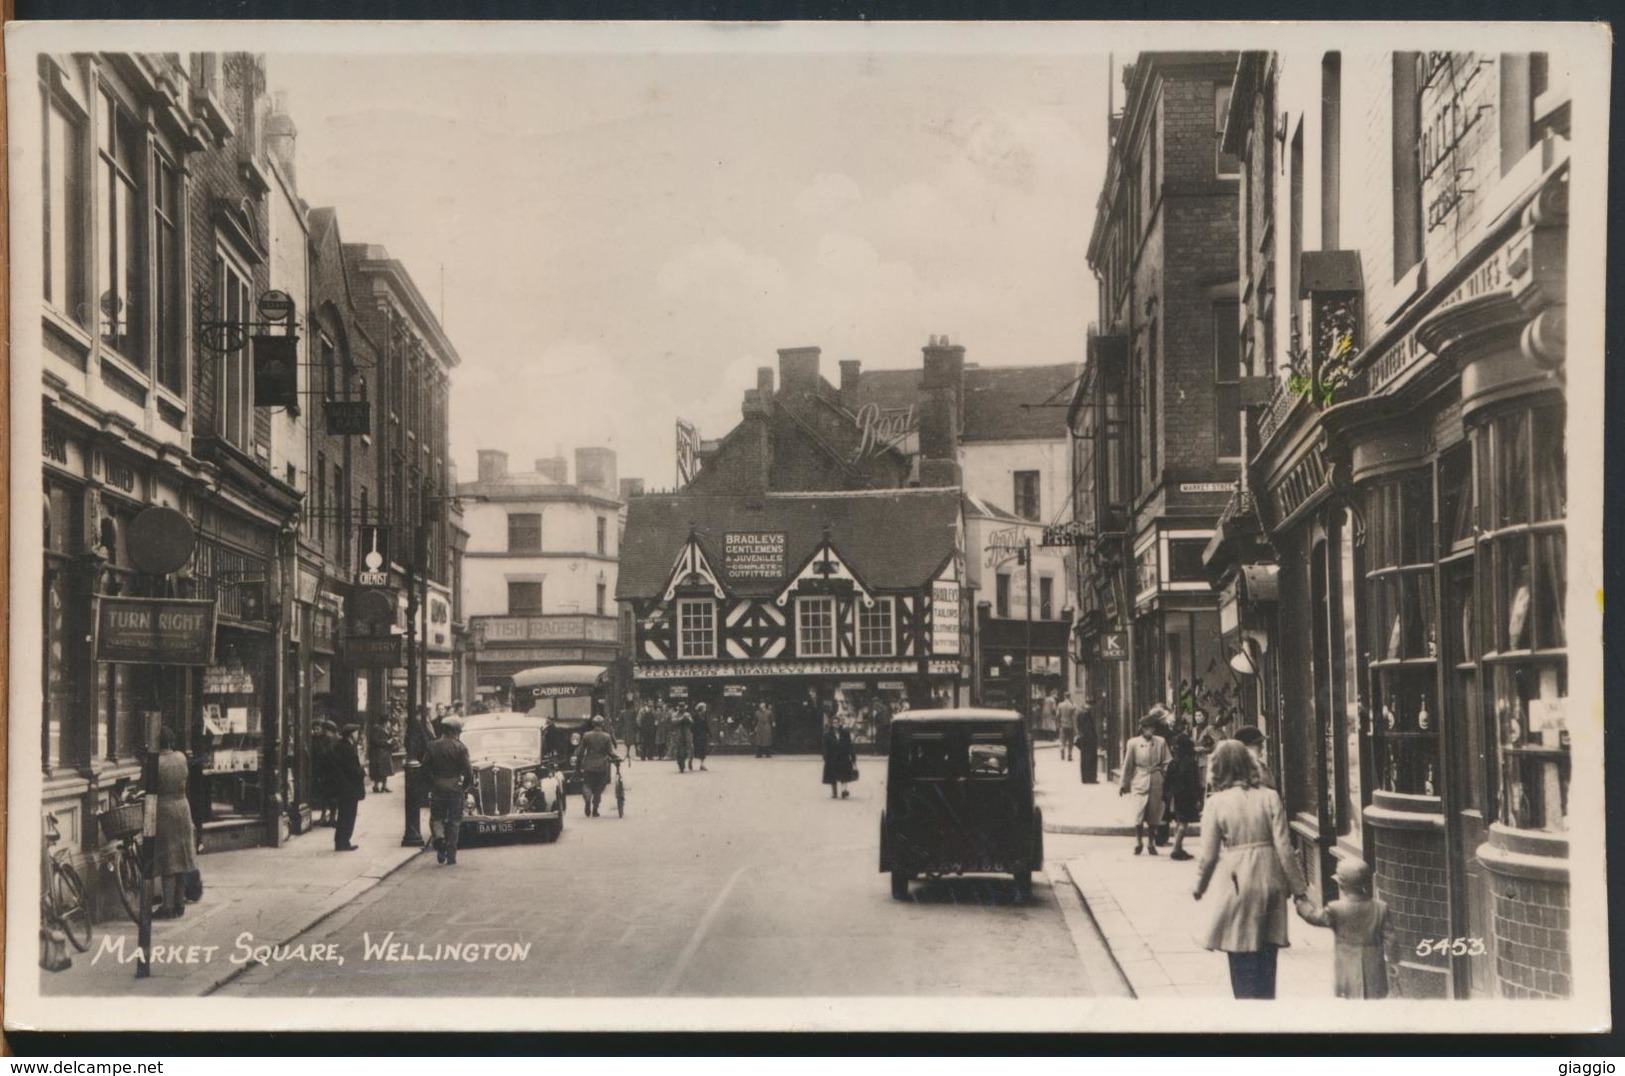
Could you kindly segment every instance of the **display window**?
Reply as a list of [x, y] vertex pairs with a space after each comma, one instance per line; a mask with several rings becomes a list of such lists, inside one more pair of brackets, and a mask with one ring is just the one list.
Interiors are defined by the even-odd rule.
[[1564, 407], [1559, 403], [1525, 405], [1496, 415], [1475, 427], [1474, 441], [1479, 473], [1478, 591], [1483, 597], [1484, 612], [1477, 627], [1485, 672], [1484, 697], [1498, 749], [1497, 816], [1503, 824], [1521, 829], [1555, 832], [1566, 830], [1569, 750], [1566, 710], [1568, 692], [1564, 606], [1566, 594], [1566, 457], [1564, 447]]
[[1428, 465], [1376, 483], [1367, 492], [1366, 604], [1369, 646], [1370, 711], [1376, 786], [1384, 791], [1431, 796], [1439, 794], [1439, 700], [1437, 694], [1438, 637], [1432, 467]]
[[217, 664], [202, 670], [194, 743], [196, 759], [206, 780], [210, 819], [259, 816], [263, 796], [260, 763], [263, 744], [263, 705], [266, 676], [263, 643], [245, 638], [229, 639], [223, 631], [217, 651]]

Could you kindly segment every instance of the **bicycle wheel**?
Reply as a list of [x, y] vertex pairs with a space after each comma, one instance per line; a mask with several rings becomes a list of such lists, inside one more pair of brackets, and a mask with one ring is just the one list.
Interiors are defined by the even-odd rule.
[[88, 951], [92, 934], [92, 927], [85, 901], [84, 885], [76, 870], [68, 863], [56, 863], [52, 872], [50, 900], [56, 921], [74, 948], [81, 952]]
[[614, 788], [617, 814], [618, 817], [624, 817], [625, 799], [624, 785], [618, 773], [617, 775]]
[[142, 887], [138, 849], [133, 841], [120, 846], [115, 855], [114, 863], [118, 894], [121, 902], [132, 921], [139, 922]]

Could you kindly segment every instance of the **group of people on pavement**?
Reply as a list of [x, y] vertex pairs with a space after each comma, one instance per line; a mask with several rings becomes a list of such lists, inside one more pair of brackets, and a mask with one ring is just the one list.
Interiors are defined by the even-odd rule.
[[[309, 751], [313, 806], [320, 812], [315, 825], [331, 825], [334, 830], [334, 849], [341, 852], [358, 850], [352, 840], [359, 803], [366, 795], [367, 775], [361, 763], [360, 750], [361, 725], [352, 723], [340, 727], [334, 720], [323, 718], [313, 728]], [[379, 776], [383, 771], [374, 765], [373, 791], [388, 791]]]
[[[1342, 859], [1335, 873], [1341, 897], [1322, 906], [1308, 899], [1308, 887], [1288, 833], [1285, 810], [1266, 753], [1267, 736], [1256, 726], [1242, 726], [1229, 735], [1225, 716], [1210, 724], [1199, 709], [1186, 718], [1158, 704], [1140, 720], [1140, 735], [1125, 745], [1119, 795], [1134, 797], [1135, 854], [1157, 855], [1164, 815], [1171, 819], [1173, 859], [1198, 861], [1192, 897], [1200, 902], [1218, 878], [1219, 903], [1200, 941], [1208, 950], [1226, 952], [1233, 994], [1238, 999], [1274, 999], [1279, 949], [1288, 947], [1289, 904], [1308, 923], [1333, 929], [1336, 935], [1335, 986], [1338, 997], [1387, 997], [1389, 984], [1384, 952], [1392, 940], [1386, 904], [1372, 896], [1371, 869], [1359, 859]], [[1202, 821], [1200, 853], [1192, 857], [1182, 846], [1190, 825]]]
[[708, 769], [706, 764], [713, 736], [712, 717], [706, 702], [697, 703], [691, 711], [686, 701], [673, 705], [665, 700], [636, 702], [630, 712], [635, 716], [631, 722], [623, 722], [623, 732], [630, 749], [635, 748], [639, 759], [671, 759], [676, 761], [679, 773]]

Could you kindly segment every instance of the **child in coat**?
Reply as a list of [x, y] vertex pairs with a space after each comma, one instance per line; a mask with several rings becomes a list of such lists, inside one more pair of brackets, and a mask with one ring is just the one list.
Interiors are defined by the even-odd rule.
[[1312, 925], [1332, 928], [1335, 936], [1334, 978], [1336, 995], [1341, 998], [1379, 999], [1388, 997], [1389, 987], [1385, 950], [1391, 942], [1391, 927], [1386, 903], [1372, 896], [1372, 871], [1365, 862], [1354, 857], [1339, 861], [1334, 875], [1341, 897], [1317, 908], [1307, 897], [1298, 897], [1295, 904], [1298, 915]]

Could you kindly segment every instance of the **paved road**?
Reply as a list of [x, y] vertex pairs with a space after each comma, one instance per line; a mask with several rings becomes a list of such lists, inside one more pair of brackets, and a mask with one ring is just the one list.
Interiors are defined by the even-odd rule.
[[[1079, 996], [1094, 993], [1074, 936], [1081, 918], [1037, 875], [1031, 902], [1021, 904], [1008, 877], [974, 877], [915, 884], [912, 902], [895, 903], [877, 866], [878, 819], [884, 792], [877, 761], [869, 761], [851, 799], [835, 802], [819, 784], [816, 759], [730, 756], [712, 760], [711, 772], [679, 775], [671, 764], [638, 762], [628, 772], [628, 816], [584, 818], [575, 800], [560, 842], [467, 848], [453, 869], [424, 854], [299, 940], [308, 947], [301, 959], [255, 967], [220, 991], [227, 996], [461, 995], [516, 996]], [[413, 953], [445, 944], [486, 946], [476, 963], [455, 959], [406, 961], [377, 958], [386, 937]], [[500, 945], [530, 943], [529, 959], [502, 962]]]

